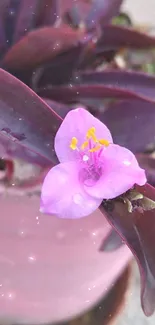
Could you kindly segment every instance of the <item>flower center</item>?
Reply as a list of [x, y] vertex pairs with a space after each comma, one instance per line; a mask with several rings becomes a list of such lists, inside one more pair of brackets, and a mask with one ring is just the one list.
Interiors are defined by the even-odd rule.
[[86, 136], [84, 141], [80, 147], [78, 147], [78, 139], [74, 136], [71, 140], [70, 147], [72, 150], [76, 150], [80, 159], [81, 167], [79, 175], [81, 181], [87, 186], [93, 186], [100, 178], [102, 174], [103, 170], [103, 164], [101, 161], [101, 155], [104, 149], [104, 148], [109, 146], [109, 141], [105, 139], [98, 139], [96, 135], [96, 131], [95, 127], [92, 127], [87, 131]]

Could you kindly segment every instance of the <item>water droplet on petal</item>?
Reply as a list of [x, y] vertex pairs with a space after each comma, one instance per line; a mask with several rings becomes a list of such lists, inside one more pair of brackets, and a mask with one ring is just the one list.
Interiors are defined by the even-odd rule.
[[78, 205], [79, 205], [83, 202], [83, 198], [82, 198], [81, 194], [77, 193], [75, 195], [74, 193], [73, 199], [74, 203]]
[[131, 162], [127, 160], [125, 160], [123, 161], [124, 165], [129, 166], [131, 165]]

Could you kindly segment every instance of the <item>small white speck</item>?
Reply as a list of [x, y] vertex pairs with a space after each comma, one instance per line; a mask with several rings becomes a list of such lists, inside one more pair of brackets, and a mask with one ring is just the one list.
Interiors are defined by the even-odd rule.
[[131, 165], [131, 162], [127, 160], [125, 160], [123, 161], [124, 165], [129, 166]]
[[12, 9], [9, 13], [12, 17], [15, 13]]
[[83, 156], [83, 161], [88, 161], [89, 159], [90, 158], [86, 155]]
[[28, 259], [31, 263], [34, 263], [36, 261], [36, 257], [34, 256], [29, 256]]
[[9, 299], [11, 299], [15, 298], [15, 294], [13, 293], [8, 293], [7, 295]]

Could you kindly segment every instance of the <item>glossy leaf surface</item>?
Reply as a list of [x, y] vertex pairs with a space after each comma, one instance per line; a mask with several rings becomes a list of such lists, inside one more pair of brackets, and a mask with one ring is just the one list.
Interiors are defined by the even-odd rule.
[[143, 152], [150, 148], [154, 146], [155, 124], [155, 103], [146, 102], [141, 100], [129, 100], [127, 101], [122, 101], [109, 105], [109, 107], [104, 113], [100, 112], [98, 116], [108, 127], [110, 129], [114, 139], [114, 142], [126, 147], [135, 153], [138, 152]]
[[[135, 210], [133, 213], [128, 212], [126, 205], [121, 202], [115, 200], [108, 205], [103, 205], [102, 211], [106, 212], [107, 218], [110, 223], [116, 230], [125, 242], [129, 247], [134, 255], [138, 263], [140, 269], [141, 279], [141, 301], [144, 312], [148, 317], [154, 312], [155, 308], [155, 265], [154, 261], [155, 251], [155, 209], [150, 211], [146, 211], [140, 212], [139, 210]], [[153, 200], [155, 200], [155, 189], [149, 185], [145, 185], [145, 186], [137, 188], [140, 193]]]
[[155, 77], [142, 73], [127, 71], [107, 70], [103, 72], [98, 72], [78, 73], [69, 85], [65, 85], [58, 87], [53, 87], [50, 85], [46, 85], [46, 87], [39, 89], [39, 93], [41, 96], [57, 100], [61, 95], [61, 100], [68, 101], [80, 100], [80, 98], [101, 98], [99, 99], [108, 98], [135, 99], [142, 99], [151, 102], [155, 102]]
[[[54, 150], [54, 136], [61, 122], [60, 117], [43, 101], [29, 88], [14, 77], [3, 70], [0, 70], [0, 114], [2, 117], [0, 120], [0, 141], [1, 145], [6, 144], [6, 150], [8, 155], [24, 155], [25, 159], [37, 160], [36, 153], [42, 157], [40, 161], [44, 164], [51, 164], [57, 161]], [[28, 148], [31, 151], [27, 157], [27, 153]], [[38, 164], [39, 162], [39, 156], [38, 157]]]
[[155, 46], [155, 37], [147, 35], [147, 34], [137, 31], [133, 29], [115, 25], [107, 25], [102, 27], [102, 35], [99, 40], [97, 44], [97, 54], [99, 51], [99, 53], [106, 50], [107, 49], [118, 49], [122, 47], [128, 47], [142, 49]]
[[77, 45], [84, 38], [84, 34], [80, 31], [74, 30], [68, 27], [57, 28], [47, 27], [37, 29], [29, 33], [13, 46], [10, 49], [5, 56], [2, 62], [3, 66], [9, 69], [17, 69], [17, 70], [30, 68], [31, 67], [35, 67], [40, 64], [46, 62], [56, 56], [60, 52]]

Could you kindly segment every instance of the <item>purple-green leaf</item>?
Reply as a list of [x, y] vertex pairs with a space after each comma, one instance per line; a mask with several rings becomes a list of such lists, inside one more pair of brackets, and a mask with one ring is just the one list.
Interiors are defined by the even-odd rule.
[[[40, 163], [47, 165], [53, 164], [57, 162], [54, 149], [54, 138], [57, 130], [61, 123], [61, 118], [43, 101], [29, 88], [17, 79], [5, 71], [0, 69], [0, 117], [1, 115], [0, 124], [0, 144], [2, 145], [3, 149], [1, 154], [4, 155], [4, 145], [6, 142], [5, 154], [13, 156], [20, 156], [22, 153], [22, 158], [34, 161]], [[27, 155], [28, 149], [31, 152]]]

